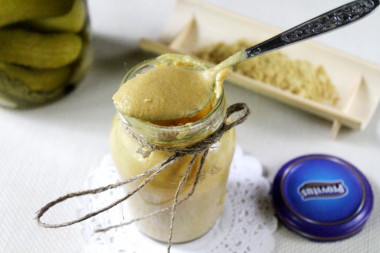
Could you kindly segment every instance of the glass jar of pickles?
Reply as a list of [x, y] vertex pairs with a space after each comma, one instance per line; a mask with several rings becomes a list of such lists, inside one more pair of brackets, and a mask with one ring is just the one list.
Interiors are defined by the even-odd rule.
[[30, 0], [26, 1], [20, 0], [0, 0], [0, 105], [13, 108], [23, 108], [37, 106], [54, 100], [70, 92], [84, 76], [91, 63], [91, 54], [89, 36], [89, 20], [86, 0]]
[[[163, 122], [153, 122], [142, 120], [119, 113], [114, 118], [111, 130], [110, 140], [112, 157], [122, 179], [131, 178], [144, 172], [167, 159], [172, 153], [160, 150], [154, 150], [147, 156], [141, 151], [141, 147], [137, 140], [130, 135], [129, 131], [146, 142], [157, 146], [179, 148], [188, 146], [204, 139], [215, 131], [224, 122], [226, 114], [226, 99], [223, 92], [211, 106], [207, 106], [190, 119], [180, 119]], [[212, 145], [205, 161], [200, 180], [195, 191], [191, 197], [177, 206], [173, 228], [173, 235], [172, 242], [177, 243], [189, 241], [201, 236], [211, 228], [223, 210], [223, 206], [226, 190], [226, 184], [229, 172], [229, 168], [235, 148], [235, 132], [232, 128], [224, 134], [221, 139]], [[179, 183], [194, 155], [185, 155], [168, 167], [128, 200], [129, 210], [133, 217], [140, 217], [163, 209], [171, 206]], [[168, 237], [171, 217], [171, 211], [167, 210], [159, 214], [137, 222], [140, 231], [150, 237], [160, 241], [166, 241]], [[192, 190], [201, 158], [201, 154], [195, 161], [179, 195], [179, 199], [184, 198]], [[154, 59], [143, 63], [130, 70], [122, 83], [155, 68]], [[127, 190], [130, 191], [138, 186], [140, 182], [128, 185]], [[204, 67], [195, 65], [193, 69], [201, 69]]]

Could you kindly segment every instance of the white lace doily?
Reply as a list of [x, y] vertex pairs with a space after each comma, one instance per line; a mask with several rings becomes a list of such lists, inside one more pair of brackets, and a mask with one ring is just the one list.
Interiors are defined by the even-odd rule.
[[[204, 253], [221, 252], [245, 252], [266, 253], [273, 252], [275, 244], [273, 234], [277, 227], [277, 223], [271, 203], [270, 190], [270, 184], [267, 179], [262, 176], [263, 172], [262, 166], [256, 158], [243, 153], [241, 148], [237, 147], [232, 163], [228, 182], [226, 199], [223, 213], [212, 229], [204, 236], [188, 243], [172, 245], [172, 253], [181, 253], [200, 252]], [[134, 224], [114, 229], [104, 233], [94, 233], [94, 229], [117, 224], [130, 220], [122, 206], [116, 206], [108, 211], [93, 218], [88, 222], [83, 222], [83, 231], [87, 244], [82, 252], [87, 253], [135, 253], [166, 252], [167, 245], [148, 238], [138, 231]], [[94, 188], [116, 182], [119, 178], [110, 155], [106, 155], [98, 168], [88, 176], [85, 183], [86, 188]], [[79, 210], [80, 216], [98, 209], [125, 195], [123, 189], [117, 189], [87, 198], [83, 203], [83, 208]]]

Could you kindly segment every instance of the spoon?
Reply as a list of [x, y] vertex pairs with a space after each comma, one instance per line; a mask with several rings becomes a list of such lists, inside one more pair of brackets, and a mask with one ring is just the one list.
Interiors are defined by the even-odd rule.
[[[325, 13], [298, 25], [263, 42], [244, 50], [237, 52], [217, 65], [205, 71], [206, 79], [211, 77], [215, 79], [215, 75], [224, 69], [226, 69], [246, 60], [254, 57], [292, 44], [298, 42], [309, 39], [316, 36], [336, 29], [352, 23], [362, 18], [374, 10], [379, 4], [379, 0], [358, 0], [346, 4]], [[211, 91], [208, 98], [197, 110], [205, 107], [212, 99], [216, 81], [212, 81]]]
[[[196, 71], [180, 67], [168, 68], [160, 68], [148, 72], [125, 83], [114, 96], [115, 105], [120, 113], [151, 122], [173, 120], [196, 117], [198, 113], [203, 113], [202, 109], [206, 108], [213, 100], [217, 101], [222, 92], [222, 85], [224, 80], [231, 71], [231, 67], [246, 60], [273, 50], [293, 44], [293, 43], [302, 41], [355, 22], [368, 14], [378, 6], [380, 0], [357, 0], [341, 6], [294, 27], [267, 40], [254, 46], [236, 53], [212, 68]], [[202, 63], [193, 59], [189, 56], [172, 54], [168, 54], [157, 57], [157, 61], [164, 66], [171, 65], [177, 61], [186, 67], [186, 63], [202, 66]], [[177, 85], [184, 80], [187, 85]], [[140, 97], [146, 98], [142, 104]], [[172, 92], [165, 92], [170, 89]], [[131, 99], [136, 97], [140, 99]]]

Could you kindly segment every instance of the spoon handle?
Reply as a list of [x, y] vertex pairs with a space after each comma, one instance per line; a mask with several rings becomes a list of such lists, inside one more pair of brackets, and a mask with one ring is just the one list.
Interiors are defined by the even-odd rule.
[[379, 0], [358, 0], [349, 3], [325, 13], [292, 28], [280, 34], [250, 48], [244, 50], [247, 58], [248, 59], [267, 52], [276, 49], [289, 45], [293, 43], [308, 39], [324, 33], [341, 27], [356, 21], [365, 16], [375, 9], [379, 4]]

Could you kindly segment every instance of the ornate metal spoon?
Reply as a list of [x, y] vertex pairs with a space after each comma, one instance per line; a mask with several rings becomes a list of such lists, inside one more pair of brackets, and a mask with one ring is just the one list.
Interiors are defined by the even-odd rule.
[[[228, 70], [228, 68], [246, 60], [273, 50], [281, 48], [316, 36], [336, 29], [352, 23], [362, 18], [374, 10], [379, 4], [379, 0], [357, 0], [334, 9], [294, 27], [267, 40], [247, 49], [240, 51], [229, 57], [217, 65], [209, 69], [202, 71], [210, 92], [205, 97], [199, 98], [199, 102], [198, 107], [188, 111], [189, 115], [193, 115], [210, 103], [214, 95], [221, 94], [223, 80], [227, 75], [224, 70]], [[221, 78], [217, 78], [219, 73], [222, 73]]]
[[318, 16], [292, 28], [265, 41], [235, 54], [220, 63], [217, 68], [223, 68], [234, 65], [251, 58], [288, 45], [305, 40], [336, 29], [352, 23], [360, 19], [368, 14], [376, 8], [379, 4], [379, 0], [357, 0], [344, 5]]

